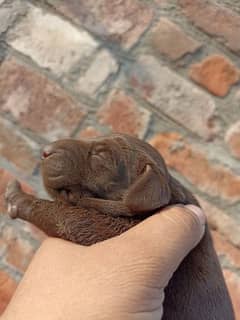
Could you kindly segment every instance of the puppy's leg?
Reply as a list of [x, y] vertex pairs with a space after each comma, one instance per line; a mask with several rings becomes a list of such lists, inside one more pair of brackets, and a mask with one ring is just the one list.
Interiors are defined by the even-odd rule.
[[122, 216], [126, 216], [130, 217], [136, 215], [136, 213], [132, 212], [131, 211], [125, 204], [123, 201], [118, 201], [108, 200], [96, 198], [83, 198], [79, 200], [78, 199], [77, 206], [79, 207], [98, 210], [96, 211], [115, 217]]
[[39, 228], [47, 234], [47, 235], [57, 237], [61, 236], [60, 226], [63, 226], [65, 217], [67, 214], [67, 208], [64, 203], [58, 202], [54, 202], [46, 200], [38, 199], [31, 195], [27, 194], [23, 191], [19, 182], [17, 181], [12, 181], [8, 186], [5, 195], [5, 199], [7, 206], [8, 213], [12, 219], [19, 218], [29, 222], [33, 224]]
[[91, 208], [87, 209], [67, 204], [60, 201], [51, 201], [39, 199], [31, 195], [24, 193], [20, 185], [16, 180], [8, 186], [5, 196], [9, 215], [13, 218], [20, 218], [33, 224], [50, 236], [67, 240], [87, 246], [102, 241], [120, 234], [137, 224], [141, 220], [122, 218], [120, 217], [116, 219], [107, 214], [103, 214]]

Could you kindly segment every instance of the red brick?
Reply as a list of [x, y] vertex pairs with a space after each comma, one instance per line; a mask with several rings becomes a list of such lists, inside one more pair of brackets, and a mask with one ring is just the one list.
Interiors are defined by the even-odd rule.
[[[17, 179], [11, 173], [6, 170], [5, 170], [2, 168], [0, 168], [0, 211], [6, 211], [5, 204], [4, 196], [8, 182], [14, 179]], [[23, 182], [21, 184], [25, 192], [32, 194], [34, 194], [34, 192], [32, 188], [27, 184]]]
[[239, 159], [240, 159], [240, 121], [238, 121], [230, 127], [226, 134], [225, 139], [226, 143], [227, 143], [232, 155]]
[[161, 18], [160, 21], [154, 29], [150, 36], [151, 38], [150, 42], [152, 47], [154, 48], [156, 52], [166, 55], [170, 60], [176, 60], [188, 53], [193, 53], [202, 46], [201, 44], [193, 39], [189, 36], [178, 26], [166, 18]]
[[191, 145], [184, 141], [180, 135], [176, 133], [163, 133], [156, 136], [151, 140], [151, 144], [163, 155], [168, 166], [181, 174], [189, 181], [196, 186], [202, 191], [212, 196], [218, 196], [232, 203], [239, 201], [240, 193], [240, 177], [238, 176], [228, 169], [220, 165], [210, 163], [204, 154], [198, 151]]
[[99, 109], [98, 115], [101, 124], [107, 125], [115, 132], [125, 133], [139, 137], [143, 137], [147, 129], [150, 118], [150, 112], [138, 106], [132, 97], [128, 96], [121, 91], [113, 91], [103, 106]]
[[221, 210], [210, 203], [198, 197], [198, 199], [207, 216], [209, 225], [212, 229], [217, 230], [219, 234], [223, 235], [229, 242], [238, 247], [240, 247], [240, 225], [237, 219], [232, 218], [228, 213], [222, 210]]
[[0, 118], [0, 142], [1, 140], [0, 156], [4, 157], [14, 165], [21, 171], [25, 173], [30, 174], [36, 166], [39, 152], [39, 147], [32, 141], [15, 129], [17, 128], [7, 121]]
[[183, 11], [188, 18], [198, 27], [210, 35], [215, 36], [218, 40], [222, 42], [229, 48], [236, 53], [240, 55], [240, 16], [229, 9], [222, 6], [218, 5], [212, 1], [206, 0], [178, 0], [183, 9]]
[[38, 6], [34, 6], [28, 3], [27, 7], [28, 9], [26, 14], [8, 31], [6, 40], [11, 47], [27, 56], [28, 56], [40, 66], [51, 72], [58, 77], [63, 75], [66, 76], [77, 64], [81, 64], [84, 60], [95, 52], [99, 44], [90, 34], [85, 31], [75, 27], [57, 15], [43, 9]]
[[232, 86], [239, 81], [240, 77], [239, 71], [228, 59], [223, 56], [217, 55], [212, 55], [201, 61], [203, 62], [192, 65], [189, 74], [192, 79], [200, 85], [207, 89], [210, 92], [217, 96], [223, 97], [228, 93]]
[[6, 262], [10, 265], [14, 267], [18, 270], [22, 272], [24, 272], [29, 264], [32, 258], [35, 251], [28, 241], [25, 240], [20, 238], [14, 238], [16, 239], [12, 239], [12, 241], [8, 243], [6, 255]]
[[144, 99], [152, 105], [153, 105], [156, 110], [166, 115], [178, 124], [182, 126], [206, 140], [213, 140], [219, 131], [220, 127], [218, 119], [216, 104], [212, 97], [196, 86], [171, 70], [161, 61], [150, 55], [142, 55], [137, 60], [129, 69], [127, 76], [129, 84], [136, 94]]
[[240, 293], [240, 277], [235, 273], [228, 270], [224, 270], [224, 274], [228, 289], [230, 294], [234, 309], [235, 313], [235, 320], [240, 320], [240, 299], [239, 301]]
[[232, 301], [236, 317], [236, 319], [240, 320], [240, 304], [239, 300], [240, 290], [240, 279], [239, 275], [229, 270], [238, 270], [240, 263], [240, 249], [235, 247], [229, 243], [226, 239], [216, 232], [213, 231], [212, 234], [215, 248], [220, 258], [224, 259], [224, 267], [223, 271], [226, 282]]
[[24, 226], [24, 228], [25, 232], [28, 228], [29, 231], [28, 231], [31, 235], [39, 244], [43, 242], [47, 237], [47, 235], [42, 231], [33, 225], [29, 223], [25, 223]]
[[16, 282], [6, 273], [5, 272], [0, 270], [0, 315], [2, 314], [9, 302], [17, 286]]
[[78, 137], [81, 139], [82, 138], [93, 138], [103, 135], [100, 133], [101, 132], [97, 130], [93, 127], [90, 126], [86, 128], [81, 131]]
[[168, 0], [156, 0], [154, 1], [157, 5], [162, 6], [166, 6], [164, 5], [168, 4]]
[[62, 0], [48, 0], [56, 9], [72, 19], [78, 24], [82, 25], [96, 34], [111, 41], [122, 44], [126, 48], [131, 47], [139, 38], [150, 24], [153, 14], [150, 8], [136, 0], [90, 0], [87, 1], [83, 0], [75, 1], [77, 0], [70, 0], [66, 1]]
[[39, 234], [36, 233], [30, 224], [22, 221], [17, 220], [13, 224], [9, 220], [2, 228], [1, 233], [2, 245], [1, 243], [2, 258], [5, 264], [9, 266], [14, 268], [20, 272], [24, 272], [30, 263], [33, 256], [36, 250], [41, 243], [45, 238], [40, 239]]
[[215, 248], [219, 256], [223, 256], [225, 257], [225, 261], [234, 268], [238, 268], [240, 264], [240, 249], [234, 246], [230, 243], [228, 242], [226, 238], [221, 235], [217, 232], [216, 231], [212, 231], [212, 234]]
[[0, 100], [0, 112], [11, 114], [16, 121], [26, 128], [31, 130], [47, 139], [54, 139], [69, 136], [81, 121], [85, 112], [83, 107], [77, 103], [55, 83], [49, 80], [44, 76], [29, 68], [21, 64], [12, 58], [8, 58], [0, 67], [0, 89], [1, 93]]

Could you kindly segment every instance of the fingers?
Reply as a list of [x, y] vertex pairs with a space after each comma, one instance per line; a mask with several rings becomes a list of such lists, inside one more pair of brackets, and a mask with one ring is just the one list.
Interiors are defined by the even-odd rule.
[[177, 206], [166, 209], [158, 213], [147, 219], [121, 236], [121, 240], [123, 247], [125, 243], [125, 254], [132, 256], [135, 261], [139, 261], [138, 265], [142, 265], [142, 269], [146, 264], [151, 271], [151, 272], [155, 271], [155, 280], [158, 275], [160, 280], [159, 284], [166, 286], [169, 280], [184, 258], [199, 242], [204, 235], [206, 218], [201, 209], [192, 205], [187, 206]]

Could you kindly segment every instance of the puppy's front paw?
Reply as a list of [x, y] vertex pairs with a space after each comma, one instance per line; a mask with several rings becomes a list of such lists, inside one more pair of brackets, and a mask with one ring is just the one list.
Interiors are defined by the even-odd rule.
[[9, 182], [5, 194], [5, 201], [7, 206], [7, 210], [10, 217], [13, 219], [17, 218], [18, 214], [18, 204], [22, 197], [23, 197], [23, 192], [20, 183], [16, 180]]

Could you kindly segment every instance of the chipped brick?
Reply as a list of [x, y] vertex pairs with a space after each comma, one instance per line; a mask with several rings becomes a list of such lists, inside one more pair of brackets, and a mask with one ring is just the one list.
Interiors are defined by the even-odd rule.
[[85, 108], [74, 100], [60, 87], [55, 83], [30, 68], [20, 64], [11, 57], [3, 62], [0, 68], [0, 89], [1, 93], [0, 100], [0, 112], [9, 113], [18, 122], [24, 127], [31, 130], [36, 133], [49, 140], [55, 140], [61, 137], [68, 137], [80, 123], [85, 113]]
[[115, 43], [121, 44], [126, 48], [128, 48], [135, 44], [139, 38], [148, 27], [153, 17], [153, 13], [148, 6], [135, 0], [87, 0], [89, 1], [81, 0], [70, 0], [66, 1], [62, 0], [48, 0], [55, 8], [65, 15], [71, 18], [75, 22], [82, 26], [82, 25], [92, 32]]
[[[239, 200], [240, 194], [240, 176], [221, 165], [214, 164], [208, 161], [208, 160], [204, 154], [196, 150], [193, 145], [188, 144], [179, 134], [174, 133], [163, 133], [156, 136], [151, 140], [151, 144], [162, 154], [167, 164], [170, 168], [175, 170], [186, 178], [190, 182], [204, 192], [211, 196], [223, 198], [230, 203], [234, 203]], [[175, 148], [176, 145], [180, 145], [180, 147]]]
[[182, 57], [188, 53], [193, 53], [201, 47], [201, 44], [189, 36], [178, 26], [166, 18], [161, 18], [159, 22], [152, 32], [150, 36], [150, 43], [156, 52], [167, 56], [171, 60], [176, 60]]
[[55, 15], [48, 13], [37, 7], [29, 6], [29, 10], [27, 16], [10, 31], [7, 38], [8, 43], [17, 50], [30, 57], [42, 67], [49, 69], [55, 74], [59, 76], [71, 70], [72, 67], [93, 53], [99, 45], [86, 31], [81, 31], [74, 27], [70, 24]]
[[191, 79], [208, 90], [210, 92], [217, 96], [223, 97], [228, 94], [232, 86], [238, 82], [240, 78], [240, 74], [238, 69], [232, 64], [230, 60], [229, 60], [223, 56], [217, 55], [213, 55], [208, 57], [201, 62], [196, 64], [193, 64], [190, 69], [190, 75]]
[[98, 117], [101, 124], [107, 125], [115, 132], [127, 133], [128, 134], [140, 137], [142, 138], [146, 132], [150, 118], [150, 112], [137, 105], [137, 104], [132, 97], [126, 95], [124, 92], [116, 90], [112, 92], [112, 93], [104, 104], [100, 109], [98, 113]]

